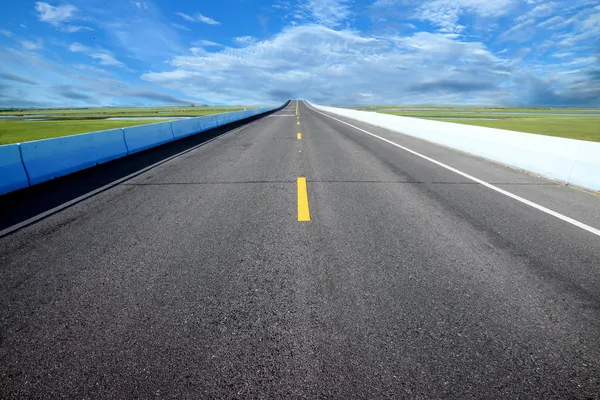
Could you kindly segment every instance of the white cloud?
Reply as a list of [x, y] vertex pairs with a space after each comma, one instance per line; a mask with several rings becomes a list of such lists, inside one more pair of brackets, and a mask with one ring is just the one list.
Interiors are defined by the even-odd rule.
[[536, 6], [529, 12], [529, 16], [536, 18], [544, 17], [548, 15], [556, 8], [557, 4], [558, 3], [552, 2], [547, 2], [549, 3], [544, 3]]
[[465, 14], [469, 14], [486, 18], [497, 18], [506, 14], [517, 4], [519, 0], [429, 0], [416, 2], [416, 4], [421, 4], [417, 9], [414, 17], [423, 20], [428, 21], [439, 27], [442, 32], [460, 32], [464, 30], [466, 26], [459, 24], [460, 17]]
[[60, 28], [65, 32], [71, 33], [80, 31], [82, 30], [93, 31], [94, 29], [87, 27], [83, 26], [71, 25], [65, 25]]
[[44, 22], [47, 22], [55, 26], [59, 26], [63, 22], [70, 20], [74, 15], [78, 11], [76, 7], [70, 4], [66, 4], [59, 6], [55, 7], [47, 3], [43, 2], [36, 2], [35, 8], [39, 15], [39, 19]]
[[243, 45], [247, 45], [256, 42], [257, 40], [255, 37], [251, 36], [240, 36], [242, 37], [237, 37], [233, 39], [237, 42], [237, 43]]
[[35, 81], [31, 80], [19, 75], [10, 73], [2, 72], [0, 72], [0, 79], [21, 83], [32, 84], [34, 85], [37, 84]]
[[189, 22], [200, 22], [211, 25], [220, 25], [221, 23], [200, 13], [196, 13], [195, 16], [191, 16], [187, 14], [180, 12], [179, 12], [174, 13], [178, 15], [181, 17], [185, 20]]
[[177, 29], [186, 31], [190, 31], [190, 29], [185, 26], [180, 24], [172, 23], [171, 26]]
[[387, 8], [394, 6], [398, 6], [402, 4], [400, 0], [376, 0], [372, 5], [372, 7], [376, 7], [376, 8], [380, 7]]
[[552, 55], [553, 57], [558, 58], [571, 58], [576, 55], [575, 54], [571, 52], [563, 52], [559, 53], [556, 53]]
[[1, 34], [7, 37], [14, 37], [14, 33], [13, 33], [10, 31], [4, 29], [0, 29], [0, 34]]
[[91, 66], [78, 64], [72, 67], [63, 63], [47, 59], [40, 55], [10, 49], [0, 54], [6, 73], [0, 74], [9, 80], [16, 75], [19, 81], [32, 84], [37, 83], [21, 77], [36, 76], [36, 81], [45, 83], [36, 87], [36, 90], [20, 89], [18, 85], [12, 86], [2, 92], [3, 96], [0, 100], [0, 107], [66, 107], [100, 105], [108, 106], [125, 105], [140, 106], [154, 104], [177, 104], [194, 102], [177, 97], [157, 88], [142, 87], [110, 77], [110, 72]]
[[69, 47], [69, 51], [79, 53], [83, 53], [92, 58], [97, 60], [98, 64], [108, 66], [115, 66], [124, 67], [124, 64], [115, 58], [112, 52], [104, 49], [92, 49], [80, 43], [74, 42]]
[[24, 24], [20, 24], [20, 27], [25, 29], [28, 27]]
[[38, 16], [41, 21], [49, 23], [58, 29], [70, 33], [77, 32], [83, 30], [94, 30], [88, 27], [75, 25], [69, 25], [65, 23], [74, 19], [78, 10], [74, 5], [68, 4], [64, 4], [56, 7], [44, 2], [36, 2], [35, 10], [38, 12]]
[[144, 80], [182, 92], [193, 98], [206, 98], [216, 102], [278, 102], [291, 98], [304, 98], [327, 103], [354, 103], [367, 98], [358, 94], [370, 94], [368, 101], [376, 103], [386, 103], [391, 101], [422, 102], [443, 102], [501, 101], [508, 95], [499, 87], [508, 74], [504, 59], [494, 56], [482, 43], [459, 41], [456, 36], [421, 32], [408, 37], [398, 36], [369, 37], [350, 30], [339, 31], [316, 25], [289, 27], [272, 39], [254, 42], [240, 48], [226, 48], [218, 52], [194, 52], [190, 55], [176, 57], [171, 60], [172, 70], [142, 74]]
[[153, 6], [149, 11], [139, 11], [134, 7], [130, 7], [136, 16], [133, 24], [130, 16], [117, 17], [97, 22], [98, 26], [105, 31], [112, 45], [118, 46], [119, 52], [136, 59], [140, 62], [161, 63], [174, 54], [186, 51], [187, 47], [182, 44], [180, 35], [163, 17]]
[[196, 22], [196, 19], [193, 17], [187, 14], [180, 12], [176, 12], [175, 14], [179, 15], [181, 17], [185, 20], [189, 22]]
[[537, 20], [540, 18], [547, 17], [556, 7], [558, 3], [552, 2], [547, 2], [549, 3], [544, 3], [537, 5], [532, 9], [516, 18], [516, 22], [521, 22], [529, 20]]
[[202, 41], [194, 42], [193, 44], [205, 47], [216, 47], [223, 46], [220, 44], [212, 41], [206, 40], [200, 40]]
[[538, 24], [537, 26], [541, 28], [548, 28], [553, 29], [551, 28], [565, 20], [562, 17], [558, 16], [554, 16]]
[[350, 9], [351, 5], [351, 0], [307, 0], [304, 8], [311, 14], [313, 19], [318, 23], [330, 27], [335, 27], [340, 25], [344, 21], [350, 17], [351, 13]]
[[566, 65], [588, 65], [596, 63], [597, 61], [596, 57], [591, 56], [593, 57], [582, 57], [576, 58], [572, 61], [571, 61]]
[[529, 37], [529, 33], [535, 24], [536, 20], [532, 18], [519, 23], [504, 32], [501, 36], [501, 40], [508, 40], [520, 42], [525, 40]]
[[582, 25], [584, 29], [596, 29], [600, 27], [600, 13], [595, 13], [597, 14], [592, 14], [583, 21]]
[[[75, 61], [85, 55], [92, 66], [71, 67], [72, 73], [117, 74], [127, 69], [122, 60], [135, 58], [154, 70], [143, 75], [144, 88], [158, 88], [158, 92], [142, 93], [144, 98], [165, 99], [166, 89], [177, 98], [189, 98], [199, 102], [263, 103], [301, 97], [324, 103], [394, 103], [503, 104], [530, 97], [532, 103], [544, 101], [545, 95], [553, 102], [590, 102], [599, 81], [600, 73], [590, 55], [597, 51], [597, 39], [600, 35], [598, 0], [541, 1], [537, 0], [345, 0], [277, 0], [276, 7], [287, 28], [276, 34], [276, 23], [266, 24], [275, 15], [259, 16], [263, 25], [248, 33], [271, 38], [264, 40], [242, 36], [232, 39], [234, 44], [229, 47], [203, 39], [186, 46], [176, 29], [186, 30], [191, 22], [218, 25], [219, 21], [200, 14], [179, 13], [168, 22], [151, 0], [134, 0], [110, 3], [110, 7], [86, 7], [85, 14], [68, 3], [90, 5], [93, 0], [63, 0], [51, 3], [38, 2], [35, 9], [42, 20], [67, 33], [90, 29], [80, 25], [92, 20], [95, 28], [103, 31], [101, 42], [115, 46], [114, 52], [98, 47], [91, 41], [67, 45]], [[96, 98], [95, 93], [114, 91], [133, 93], [116, 82], [107, 80], [94, 86], [94, 93], [70, 81], [70, 73], [64, 73], [60, 84], [74, 88], [61, 90], [60, 98], [79, 99], [85, 92]], [[22, 50], [34, 66], [43, 55]], [[41, 48], [42, 42], [29, 39], [22, 49]], [[46, 69], [39, 66], [40, 80], [54, 82], [45, 78]], [[44, 38], [44, 46], [64, 44]], [[364, 32], [352, 31], [354, 21]], [[363, 23], [366, 10], [370, 24]], [[0, 52], [3, 68], [6, 55]], [[508, 41], [524, 42], [518, 47]], [[566, 50], [572, 55], [560, 59]], [[506, 49], [495, 53], [489, 48]]]
[[[590, 41], [597, 43], [597, 38], [600, 37], [600, 12], [596, 13], [590, 12], [590, 10], [585, 10], [559, 25], [572, 24], [571, 30], [556, 36], [559, 41], [557, 46], [570, 47], [577, 49], [590, 51], [593, 47], [597, 47], [597, 45], [591, 45]], [[598, 6], [596, 10], [600, 11], [600, 6]]]
[[197, 13], [196, 16], [197, 20], [206, 24], [215, 25], [220, 25], [220, 22], [216, 21], [213, 19], [203, 15], [199, 13]]
[[88, 52], [90, 51], [89, 47], [86, 46], [76, 42], [74, 42], [69, 46], [69, 50], [72, 52]]
[[111, 52], [104, 50], [105, 51], [92, 52], [88, 54], [91, 57], [97, 60], [100, 65], [111, 66], [123, 66], [125, 65], [121, 62], [115, 59], [115, 58]]
[[22, 46], [25, 50], [32, 51], [38, 50], [42, 48], [43, 48], [43, 44], [41, 40], [39, 39], [35, 41], [23, 40], [20, 41], [20, 42]]
[[102, 69], [92, 66], [84, 64], [78, 64], [73, 67], [83, 71], [91, 72], [95, 74], [109, 74], [109, 72], [103, 69]]
[[430, 3], [446, 6], [454, 4], [456, 6], [468, 12], [485, 17], [499, 17], [504, 15], [516, 4], [516, 0], [497, 0], [493, 1], [485, 0], [435, 0]]

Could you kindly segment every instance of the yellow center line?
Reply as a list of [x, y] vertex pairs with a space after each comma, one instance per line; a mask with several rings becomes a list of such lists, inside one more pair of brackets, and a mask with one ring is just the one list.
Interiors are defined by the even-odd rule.
[[299, 177], [297, 181], [298, 191], [298, 222], [307, 222], [311, 221], [310, 216], [307, 188], [306, 179], [305, 177]]
[[302, 137], [301, 133], [298, 133], [297, 135], [297, 139], [300, 140], [302, 139]]

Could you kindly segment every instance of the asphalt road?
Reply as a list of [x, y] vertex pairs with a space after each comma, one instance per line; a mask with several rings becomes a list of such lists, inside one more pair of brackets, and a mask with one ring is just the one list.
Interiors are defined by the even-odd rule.
[[[235, 130], [212, 135], [213, 139], [119, 184], [0, 239], [0, 399], [33, 398], [189, 398], [326, 398], [489, 399], [493, 398], [600, 399], [600, 237], [497, 192], [310, 109], [293, 101], [286, 109]], [[600, 197], [389, 131], [350, 121], [355, 125], [590, 226], [600, 228]], [[152, 165], [137, 158], [97, 169], [7, 198], [0, 209], [4, 228], [19, 221], [18, 216], [44, 209], [45, 199], [66, 199], [104, 185], [110, 168], [131, 171]], [[306, 177], [308, 204], [299, 204], [298, 177]], [[140, 156], [158, 161], [165, 150], [157, 149]], [[299, 212], [310, 212], [310, 222], [299, 222]]]

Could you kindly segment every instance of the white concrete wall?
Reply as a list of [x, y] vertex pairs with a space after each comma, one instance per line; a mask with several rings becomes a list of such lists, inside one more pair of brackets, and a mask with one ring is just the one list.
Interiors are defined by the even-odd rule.
[[515, 167], [553, 179], [596, 191], [600, 191], [600, 143], [539, 135], [512, 131], [406, 117], [347, 109], [322, 106], [311, 104], [313, 108], [335, 115], [349, 118], [410, 136], [419, 138]]

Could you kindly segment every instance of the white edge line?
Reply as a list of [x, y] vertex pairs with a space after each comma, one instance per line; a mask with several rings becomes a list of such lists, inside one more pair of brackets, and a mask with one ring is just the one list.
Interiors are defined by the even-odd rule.
[[308, 105], [308, 103], [304, 102], [307, 107], [313, 111], [342, 123], [369, 135], [401, 149], [446, 169], [504, 195], [543, 212], [580, 228], [600, 237], [600, 230], [557, 212], [507, 191], [487, 182], [459, 170], [429, 157], [403, 146], [353, 125], [337, 118], [331, 116], [315, 109]]
[[[221, 135], [197, 145], [144, 168], [141, 170], [133, 173], [108, 184], [83, 195], [33, 217], [0, 231], [0, 239], [8, 235], [48, 217], [100, 193], [110, 189], [122, 183], [146, 172], [151, 169], [163, 164], [205, 145], [219, 139]], [[251, 122], [226, 133], [234, 133], [257, 123], [263, 118], [260, 118]]]

